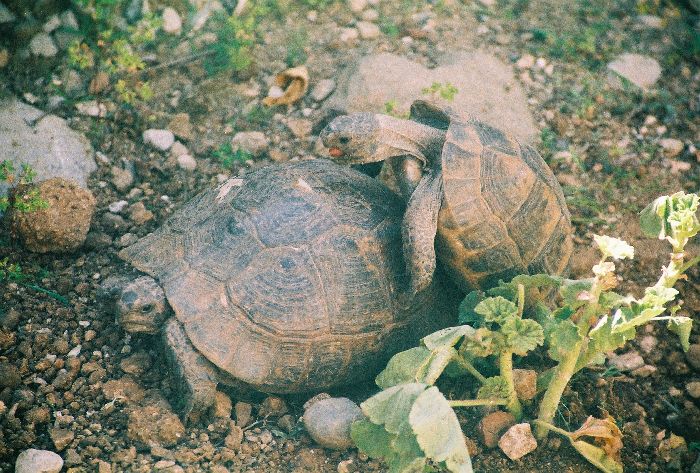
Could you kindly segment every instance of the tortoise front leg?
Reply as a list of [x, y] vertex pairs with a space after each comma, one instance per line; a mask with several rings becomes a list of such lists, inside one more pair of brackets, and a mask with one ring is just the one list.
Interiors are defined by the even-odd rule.
[[412, 156], [402, 156], [389, 159], [384, 162], [379, 176], [379, 180], [396, 193], [402, 196], [407, 203], [420, 182], [424, 172], [424, 167], [421, 161]]
[[404, 256], [411, 283], [411, 293], [416, 294], [430, 285], [436, 268], [435, 237], [437, 233], [438, 215], [442, 204], [443, 196], [442, 173], [437, 170], [426, 171], [410, 199], [404, 217], [402, 229]]
[[175, 379], [175, 390], [177, 394], [177, 401], [183, 419], [187, 422], [196, 422], [205, 417], [214, 405], [217, 383], [217, 375], [215, 367], [198, 352], [194, 348], [189, 340], [181, 323], [176, 318], [172, 318], [167, 321], [163, 333], [166, 356]]

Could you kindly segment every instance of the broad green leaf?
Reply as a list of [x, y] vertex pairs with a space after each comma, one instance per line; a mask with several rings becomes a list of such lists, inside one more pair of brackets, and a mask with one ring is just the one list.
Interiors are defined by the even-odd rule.
[[669, 319], [668, 325], [668, 329], [679, 336], [680, 342], [684, 352], [687, 352], [689, 348], [689, 338], [691, 333], [692, 327], [692, 319], [688, 317], [676, 316]]
[[663, 306], [668, 302], [673, 301], [678, 294], [678, 292], [675, 288], [659, 287], [649, 287], [645, 289], [645, 294], [641, 302], [644, 306]]
[[442, 347], [433, 351], [431, 357], [421, 373], [421, 379], [416, 380], [419, 382], [430, 385], [434, 384], [452, 360], [459, 356], [456, 350], [452, 347]]
[[426, 385], [418, 383], [410, 383], [392, 387], [382, 391], [363, 402], [360, 406], [364, 414], [368, 417], [370, 421], [376, 424], [381, 425], [390, 433], [398, 435], [401, 429], [408, 421], [408, 416], [415, 399], [426, 389]]
[[422, 451], [410, 424], [406, 423], [402, 428], [400, 433], [395, 438], [392, 443], [392, 455], [386, 459], [390, 467], [390, 472], [405, 473], [414, 472], [422, 472], [427, 460], [426, 454]]
[[579, 440], [574, 442], [572, 439], [571, 443], [574, 448], [592, 464], [605, 473], [623, 473], [623, 467], [621, 463], [619, 463], [607, 455], [603, 449], [584, 441]]
[[454, 327], [449, 327], [433, 333], [425, 337], [421, 341], [425, 347], [431, 350], [442, 347], [453, 347], [465, 336], [470, 336], [474, 334], [475, 330], [474, 328], [468, 325], [461, 325]]
[[363, 419], [354, 422], [351, 426], [351, 437], [358, 449], [372, 458], [380, 459], [389, 457], [392, 453], [392, 444], [397, 435], [388, 433], [383, 426], [375, 424], [367, 419]]
[[608, 311], [621, 306], [632, 302], [630, 297], [623, 296], [619, 294], [612, 291], [606, 291], [601, 293], [599, 300], [599, 305], [603, 310]]
[[493, 297], [497, 296], [501, 296], [508, 300], [515, 301], [518, 296], [518, 285], [523, 285], [526, 290], [526, 292], [531, 289], [543, 289], [557, 287], [561, 285], [563, 278], [556, 276], [545, 274], [536, 274], [532, 275], [519, 275], [515, 277], [508, 283], [501, 281], [498, 286], [487, 291], [489, 295]]
[[502, 326], [501, 332], [506, 336], [508, 347], [514, 354], [522, 356], [544, 343], [544, 332], [542, 327], [535, 320], [529, 319], [522, 319], [515, 317], [507, 320]]
[[672, 207], [669, 196], [663, 196], [656, 199], [640, 212], [640, 225], [642, 230], [645, 235], [654, 238], [665, 239], [670, 230], [667, 219]]
[[475, 312], [483, 316], [486, 322], [494, 322], [499, 324], [503, 324], [507, 320], [511, 318], [517, 317], [518, 311], [516, 304], [500, 296], [486, 298], [475, 307]]
[[634, 248], [626, 242], [620, 239], [602, 235], [594, 235], [594, 241], [603, 255], [604, 258], [611, 257], [616, 260], [627, 259], [634, 259]]
[[477, 394], [477, 398], [482, 399], [508, 399], [509, 393], [507, 382], [502, 376], [494, 376], [486, 379], [485, 383], [480, 388]]
[[607, 316], [603, 316], [595, 327], [588, 334], [590, 340], [585, 350], [580, 356], [576, 366], [577, 370], [591, 364], [599, 364], [604, 362], [606, 352], [612, 351], [623, 346], [629, 340], [633, 339], [635, 335], [635, 329], [631, 328], [623, 331], [614, 332], [612, 326], [612, 319]]
[[571, 348], [583, 338], [579, 331], [578, 327], [572, 322], [568, 320], [564, 320], [559, 323], [551, 333], [548, 339], [548, 354], [550, 358], [556, 361], [562, 361], [566, 355], [570, 352]]
[[408, 383], [417, 382], [424, 367], [429, 361], [432, 356], [432, 352], [428, 349], [424, 347], [416, 347], [405, 351], [398, 353], [391, 358], [384, 369], [375, 379], [376, 384], [380, 387], [384, 389], [401, 384]]
[[475, 307], [482, 301], [484, 300], [485, 296], [482, 291], [472, 291], [464, 298], [460, 304], [458, 311], [458, 324], [466, 324], [479, 327], [483, 321], [482, 317], [474, 311]]
[[412, 408], [409, 417], [409, 421], [418, 443], [426, 456], [438, 462], [444, 462], [450, 471], [456, 473], [471, 473], [472, 469], [470, 457], [458, 419], [448, 402], [436, 387], [431, 387], [419, 395]]
[[424, 457], [418, 457], [410, 458], [404, 457], [398, 454], [395, 454], [385, 460], [389, 467], [388, 473], [424, 473], [427, 459]]
[[465, 338], [459, 348], [459, 354], [468, 359], [472, 357], [486, 357], [496, 352], [503, 345], [497, 340], [503, 336], [486, 328], [479, 328], [470, 336]]
[[574, 310], [581, 306], [586, 304], [589, 301], [584, 297], [592, 288], [593, 279], [573, 280], [566, 279], [562, 284], [559, 291], [564, 303], [569, 306]]
[[667, 221], [670, 225], [674, 238], [678, 239], [683, 238], [691, 238], [697, 234], [700, 229], [700, 222], [697, 215], [700, 198], [695, 194], [687, 194], [681, 192], [671, 195], [672, 209], [668, 215]]

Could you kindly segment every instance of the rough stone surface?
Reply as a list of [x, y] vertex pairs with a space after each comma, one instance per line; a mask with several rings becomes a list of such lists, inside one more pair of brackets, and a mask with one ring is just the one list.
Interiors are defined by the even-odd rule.
[[638, 369], [645, 365], [644, 359], [637, 352], [631, 351], [626, 353], [618, 355], [614, 355], [609, 358], [608, 362], [609, 366], [616, 368], [621, 371], [630, 371]]
[[537, 373], [535, 370], [519, 369], [514, 369], [513, 371], [515, 388], [518, 398], [525, 400], [533, 399], [537, 393], [537, 389], [536, 385], [537, 381]]
[[70, 430], [61, 428], [53, 428], [48, 431], [57, 451], [62, 451], [74, 440], [75, 436], [74, 432]]
[[70, 252], [84, 244], [95, 208], [96, 201], [91, 192], [80, 187], [77, 183], [60, 178], [53, 178], [35, 185], [27, 186], [20, 186], [12, 192], [16, 199], [36, 188], [42, 199], [48, 203], [48, 207], [30, 212], [11, 211], [11, 223], [13, 230], [23, 241], [25, 246], [31, 251], [40, 253], [53, 252]]
[[369, 1], [365, 0], [349, 0], [348, 5], [351, 10], [352, 11], [356, 13], [361, 13], [363, 9], [367, 7]]
[[245, 427], [250, 422], [252, 415], [252, 405], [246, 402], [238, 401], [234, 406], [236, 422], [241, 427]]
[[654, 86], [661, 75], [661, 67], [655, 59], [645, 56], [637, 54], [626, 53], [620, 56], [607, 65], [608, 70], [612, 72], [611, 79], [611, 84], [620, 87], [622, 84], [618, 76], [622, 77], [641, 89], [648, 89]]
[[166, 151], [173, 145], [175, 138], [173, 132], [169, 130], [159, 129], [149, 129], [143, 132], [143, 142], [161, 151]]
[[34, 36], [29, 43], [29, 48], [32, 54], [36, 56], [49, 57], [53, 57], [58, 53], [58, 49], [55, 43], [49, 34], [42, 32]]
[[684, 145], [682, 141], [677, 139], [671, 138], [665, 138], [660, 140], [659, 139], [659, 144], [662, 148], [665, 157], [670, 158], [674, 158], [678, 156], [684, 150]]
[[501, 438], [498, 443], [499, 448], [512, 460], [516, 460], [537, 449], [537, 442], [532, 433], [531, 428], [529, 423], [520, 423], [512, 426]]
[[693, 381], [686, 384], [686, 390], [691, 397], [696, 399], [700, 399], [700, 381]]
[[313, 100], [320, 102], [327, 98], [335, 89], [336, 85], [335, 81], [331, 79], [323, 79], [317, 83], [315, 87], [311, 91], [310, 95]]
[[364, 417], [358, 405], [346, 398], [329, 398], [314, 403], [304, 412], [303, 421], [307, 431], [314, 441], [326, 448], [343, 450], [351, 447], [353, 443], [350, 434], [351, 423]]
[[686, 358], [689, 363], [696, 371], [700, 371], [700, 344], [691, 344], [688, 351], [686, 354]]
[[[86, 138], [69, 127], [64, 119], [49, 114], [38, 120], [42, 115], [42, 111], [12, 98], [0, 101], [0, 147], [4, 159], [10, 160], [18, 170], [23, 163], [30, 165], [36, 173], [35, 181], [39, 182], [54, 177], [61, 177], [74, 180], [82, 187], [87, 187], [88, 176], [97, 168], [92, 147]], [[0, 183], [0, 195], [4, 195], [8, 188]], [[33, 127], [26, 122], [31, 123], [37, 120]]]
[[280, 417], [288, 412], [288, 408], [286, 402], [282, 398], [275, 396], [270, 396], [265, 398], [260, 407], [259, 411], [259, 415], [265, 417], [269, 416]]
[[185, 113], [179, 113], [174, 115], [168, 125], [168, 129], [177, 137], [185, 140], [191, 140], [194, 136], [189, 114]]
[[233, 151], [240, 149], [250, 152], [253, 156], [257, 157], [263, 154], [267, 150], [269, 143], [267, 138], [264, 133], [257, 131], [250, 131], [248, 132], [239, 132], [231, 139], [231, 143]]
[[312, 129], [312, 123], [310, 120], [301, 118], [289, 118], [287, 121], [287, 125], [290, 130], [295, 137], [299, 138], [303, 138], [307, 136], [311, 133]]
[[323, 109], [343, 113], [366, 112], [382, 112], [387, 101], [396, 100], [398, 112], [406, 112], [416, 98], [430, 98], [421, 91], [435, 82], [454, 85], [459, 90], [452, 101], [446, 103], [456, 109], [462, 110], [494, 126], [506, 130], [522, 141], [529, 142], [537, 136], [538, 130], [528, 109], [526, 95], [513, 76], [512, 68], [493, 55], [481, 51], [457, 52], [442, 61], [442, 65], [432, 69], [395, 54], [383, 53], [366, 56], [350, 66], [341, 74], [336, 91], [326, 103]]
[[213, 415], [217, 418], [225, 418], [227, 419], [231, 417], [232, 409], [232, 402], [229, 396], [224, 393], [220, 391], [217, 391], [215, 396], [214, 409]]
[[57, 454], [53, 452], [45, 450], [28, 449], [20, 453], [15, 464], [15, 473], [58, 473], [63, 466], [63, 459]]
[[478, 425], [478, 432], [483, 443], [489, 448], [493, 448], [497, 446], [501, 433], [516, 423], [514, 416], [510, 413], [502, 411], [495, 411], [482, 418]]
[[189, 154], [184, 154], [177, 157], [178, 167], [184, 170], [191, 171], [195, 170], [197, 163], [195, 159]]
[[162, 29], [167, 33], [176, 35], [180, 34], [182, 27], [182, 21], [180, 16], [178, 12], [174, 9], [170, 7], [165, 7], [162, 13], [163, 24]]
[[157, 444], [166, 447], [174, 445], [185, 435], [185, 429], [179, 418], [171, 410], [159, 405], [147, 405], [149, 406], [135, 408], [129, 414], [129, 418], [127, 430], [127, 436], [132, 440], [140, 442], [146, 445]]
[[374, 23], [366, 21], [362, 21], [357, 23], [356, 27], [357, 27], [359, 34], [362, 39], [373, 39], [378, 37], [381, 32], [379, 26]]

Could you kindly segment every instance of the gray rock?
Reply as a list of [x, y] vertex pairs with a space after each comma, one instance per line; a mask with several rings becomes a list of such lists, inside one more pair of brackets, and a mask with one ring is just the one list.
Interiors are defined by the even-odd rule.
[[359, 34], [362, 39], [373, 39], [378, 37], [381, 33], [380, 29], [376, 24], [366, 21], [359, 21], [356, 26], [358, 30]]
[[355, 40], [359, 37], [359, 33], [357, 29], [353, 28], [341, 28], [339, 38], [341, 42], [350, 42]]
[[686, 359], [690, 364], [696, 371], [700, 371], [700, 344], [691, 344], [686, 354]]
[[41, 32], [37, 34], [30, 40], [29, 47], [32, 54], [36, 56], [49, 57], [54, 57], [58, 52], [58, 48], [49, 34]]
[[609, 77], [611, 85], [618, 87], [622, 87], [621, 77], [638, 87], [645, 90], [653, 87], [659, 78], [662, 72], [661, 67], [655, 59], [638, 54], [624, 53], [606, 66], [611, 73]]
[[60, 19], [63, 27], [75, 30], [79, 29], [79, 24], [76, 18], [74, 13], [70, 10], [66, 10], [60, 14]]
[[268, 149], [269, 143], [267, 138], [264, 133], [257, 131], [249, 131], [247, 132], [239, 132], [231, 139], [231, 143], [233, 151], [240, 149], [249, 152], [254, 156], [257, 157], [263, 154]]
[[637, 19], [642, 27], [646, 27], [652, 29], [663, 29], [663, 18], [653, 15], [641, 15], [637, 17]]
[[659, 144], [662, 148], [665, 157], [670, 158], [674, 158], [678, 156], [683, 151], [684, 147], [684, 143], [680, 140], [672, 138], [665, 138], [660, 140], [659, 139]]
[[368, 1], [366, 0], [348, 0], [348, 5], [351, 10], [352, 11], [356, 13], [361, 13], [363, 9], [367, 7]]
[[632, 351], [618, 355], [614, 355], [609, 358], [608, 361], [609, 366], [616, 368], [621, 371], [633, 371], [645, 365], [644, 359], [637, 352]]
[[45, 33], [50, 33], [54, 31], [61, 26], [61, 21], [58, 15], [52, 15], [44, 24], [42, 28]]
[[177, 160], [178, 165], [182, 170], [192, 171], [196, 168], [197, 164], [196, 160], [192, 156], [188, 154], [183, 154], [179, 156], [178, 155]]
[[521, 423], [513, 426], [501, 437], [498, 443], [499, 448], [512, 460], [516, 460], [537, 449], [537, 442], [532, 433], [531, 428], [529, 423]]
[[144, 143], [145, 143], [161, 151], [167, 151], [173, 144], [175, 140], [174, 134], [170, 130], [162, 129], [149, 129], [144, 131], [142, 136]]
[[700, 381], [693, 381], [686, 384], [686, 390], [691, 397], [695, 399], [700, 399]]
[[57, 454], [53, 452], [45, 450], [28, 449], [20, 453], [15, 464], [15, 473], [58, 473], [63, 466], [63, 459]]
[[321, 400], [310, 405], [304, 412], [303, 421], [307, 431], [314, 441], [326, 448], [341, 450], [349, 448], [353, 445], [350, 433], [352, 423], [363, 418], [363, 414], [358, 405], [346, 398], [330, 398]]
[[4, 4], [0, 3], [0, 24], [13, 22], [16, 21], [16, 17], [13, 12], [8, 9]]
[[[87, 187], [88, 176], [97, 168], [94, 158], [94, 152], [88, 140], [81, 134], [71, 129], [63, 118], [48, 114], [42, 118], [42, 111], [23, 103], [16, 99], [11, 98], [0, 102], [0, 147], [3, 151], [3, 158], [11, 161], [18, 170], [22, 164], [29, 164], [36, 173], [36, 182], [56, 177], [61, 177], [74, 180], [82, 187]], [[7, 188], [0, 185], [0, 195], [4, 195]]]
[[174, 9], [170, 7], [166, 7], [163, 11], [162, 15], [163, 23], [162, 29], [168, 34], [179, 35], [182, 28], [182, 21], [178, 12]]
[[396, 101], [398, 111], [407, 112], [413, 100], [420, 98], [433, 98], [423, 93], [423, 89], [437, 82], [454, 85], [459, 90], [451, 102], [446, 102], [438, 97], [436, 99], [457, 109], [462, 110], [492, 125], [507, 131], [522, 141], [529, 142], [537, 136], [538, 130], [528, 108], [526, 95], [514, 78], [512, 68], [493, 55], [480, 51], [458, 52], [444, 59], [441, 65], [433, 69], [428, 69], [422, 65], [395, 54], [383, 53], [367, 56], [350, 66], [341, 74], [336, 91], [326, 102], [324, 110], [331, 113], [383, 112], [386, 103], [392, 100]]
[[320, 102], [327, 98], [335, 89], [336, 85], [335, 81], [331, 79], [324, 79], [319, 81], [317, 85], [313, 88], [310, 94], [311, 98], [316, 101]]

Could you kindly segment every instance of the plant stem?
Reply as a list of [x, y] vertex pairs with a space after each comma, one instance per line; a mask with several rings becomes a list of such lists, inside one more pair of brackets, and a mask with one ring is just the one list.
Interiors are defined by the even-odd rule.
[[476, 399], [472, 400], [452, 400], [448, 402], [451, 407], [469, 407], [488, 406], [492, 406], [505, 405], [508, 401], [504, 399]]
[[547, 422], [537, 419], [531, 421], [534, 425], [535, 423], [537, 428], [544, 428], [560, 434], [567, 437], [571, 437], [570, 433]]
[[482, 384], [486, 383], [486, 378], [469, 362], [461, 356], [456, 356], [454, 359], [459, 365], [467, 371], [473, 376]]
[[512, 352], [507, 351], [500, 354], [499, 358], [500, 372], [501, 376], [505, 379], [508, 390], [508, 397], [506, 406], [509, 412], [514, 416], [516, 420], [520, 420], [522, 417], [522, 407], [516, 393], [513, 376]]
[[[553, 419], [564, 391], [575, 371], [576, 365], [584, 340], [580, 340], [571, 349], [566, 356], [554, 370], [551, 381], [540, 403], [537, 420], [551, 423]], [[548, 430], [541, 425], [537, 425], [535, 431], [536, 438], [543, 439], [547, 436]]]

